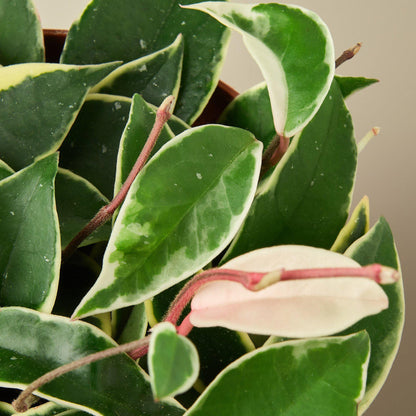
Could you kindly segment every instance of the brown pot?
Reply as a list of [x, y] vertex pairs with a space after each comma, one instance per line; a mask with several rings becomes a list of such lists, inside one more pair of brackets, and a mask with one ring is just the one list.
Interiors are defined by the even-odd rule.
[[[216, 122], [223, 111], [226, 107], [239, 93], [222, 81], [219, 81], [218, 85], [203, 112], [195, 122], [194, 126]], [[46, 62], [55, 63], [59, 62], [59, 58], [61, 54], [67, 33], [67, 30], [45, 29], [43, 31], [44, 35], [45, 51]]]

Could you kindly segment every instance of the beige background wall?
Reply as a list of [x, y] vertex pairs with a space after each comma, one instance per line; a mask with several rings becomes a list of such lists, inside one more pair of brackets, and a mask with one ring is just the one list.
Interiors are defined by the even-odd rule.
[[[416, 175], [414, 122], [416, 85], [414, 75], [416, 63], [415, 50], [416, 32], [414, 21], [416, 13], [416, 1], [412, 0], [294, 0], [290, 2], [314, 10], [326, 21], [334, 38], [337, 55], [358, 41], [362, 41], [364, 45], [358, 56], [352, 61], [345, 63], [337, 73], [345, 75], [355, 75], [379, 78], [381, 82], [350, 98], [348, 102], [355, 123], [356, 137], [360, 138], [374, 126], [380, 126], [383, 132], [360, 154], [358, 177], [355, 193], [356, 202], [366, 193], [370, 199], [372, 223], [381, 215], [385, 216], [393, 229], [402, 263], [407, 305], [405, 332], [401, 348], [388, 380], [381, 393], [366, 414], [370, 416], [413, 415], [416, 403], [414, 382], [416, 343], [415, 323], [416, 309], [416, 282], [413, 274], [416, 270], [416, 255], [414, 248], [416, 201], [414, 180]], [[260, 73], [244, 49], [238, 36], [234, 36], [221, 78], [240, 92], [262, 80]], [[44, 28], [67, 28], [89, 0], [34, 0], [40, 13]]]

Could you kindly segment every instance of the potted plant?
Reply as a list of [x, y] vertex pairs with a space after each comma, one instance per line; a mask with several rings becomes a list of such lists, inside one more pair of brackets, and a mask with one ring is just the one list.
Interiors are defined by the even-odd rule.
[[[93, 0], [69, 30], [59, 64], [45, 63], [41, 27], [30, 0], [1, 1], [0, 70], [0, 356], [1, 414], [54, 415], [259, 415], [355, 415], [364, 413], [384, 383], [397, 351], [403, 324], [403, 294], [398, 257], [389, 224], [382, 217], [370, 228], [368, 197], [350, 210], [358, 153], [376, 132], [374, 128], [357, 146], [345, 98], [377, 80], [335, 75], [335, 68], [358, 51], [359, 44], [335, 59], [331, 36], [324, 22], [316, 14], [303, 8], [275, 3], [250, 5], [216, 1], [194, 4], [190, 1], [134, 0]], [[217, 124], [196, 125], [216, 86], [230, 30], [237, 30], [262, 71], [265, 82], [237, 96], [221, 114]]]

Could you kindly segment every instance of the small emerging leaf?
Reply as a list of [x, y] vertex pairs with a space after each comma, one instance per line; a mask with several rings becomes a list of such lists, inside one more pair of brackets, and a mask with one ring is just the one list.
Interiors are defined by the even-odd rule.
[[154, 395], [156, 399], [161, 399], [174, 396], [190, 389], [198, 377], [199, 369], [199, 362], [198, 353], [194, 345], [187, 338], [177, 334], [175, 327], [171, 324], [166, 322], [157, 325], [153, 328], [149, 347], [148, 358], [148, 364], [151, 384]]
[[343, 227], [338, 235], [336, 240], [330, 250], [340, 253], [344, 253], [347, 248], [355, 241], [369, 231], [369, 201], [367, 196], [364, 196], [352, 213], [351, 217], [345, 226]]

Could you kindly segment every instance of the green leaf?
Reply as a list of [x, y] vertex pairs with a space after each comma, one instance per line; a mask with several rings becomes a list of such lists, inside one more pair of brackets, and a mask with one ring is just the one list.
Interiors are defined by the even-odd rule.
[[369, 340], [365, 331], [351, 336], [283, 342], [259, 349], [244, 356], [226, 368], [204, 392], [193, 406], [186, 412], [187, 416], [215, 416], [220, 414], [230, 416], [249, 416], [261, 414], [265, 416], [355, 416], [358, 403], [364, 393], [366, 372], [369, 355]]
[[184, 49], [183, 37], [179, 34], [174, 42], [166, 48], [135, 60], [121, 66], [114, 71], [99, 83], [92, 91], [97, 92], [132, 97], [135, 93], [139, 93], [147, 102], [159, 106], [167, 96], [172, 95], [178, 97], [182, 68], [183, 53]]
[[[365, 329], [369, 334], [371, 342], [371, 357], [368, 370], [367, 387], [365, 396], [359, 407], [359, 414], [363, 413], [375, 398], [386, 379], [398, 350], [404, 322], [404, 297], [402, 280], [392, 285], [384, 285], [383, 288], [389, 299], [389, 308], [379, 314], [363, 319], [348, 330], [350, 332]], [[377, 263], [400, 270], [400, 265], [393, 237], [389, 226], [385, 218], [380, 218], [378, 222], [362, 237], [355, 242], [345, 253], [362, 265]]]
[[115, 175], [116, 171], [117, 155], [121, 136], [128, 120], [131, 102], [129, 98], [98, 94], [91, 94], [86, 99], [77, 118], [60, 150], [60, 165], [85, 178], [110, 200], [113, 196]]
[[144, 303], [133, 306], [121, 309], [112, 312], [113, 338], [120, 344], [127, 343], [144, 337], [146, 333], [148, 324]]
[[[83, 178], [65, 169], [59, 168], [55, 183], [56, 189], [56, 203], [60, 226], [61, 238], [61, 244], [64, 249], [72, 239], [94, 216], [102, 207], [109, 203], [109, 200], [102, 195], [93, 185]], [[103, 225], [92, 233], [81, 245], [86, 245], [101, 241], [107, 241], [111, 233], [111, 225], [108, 223]]]
[[[139, 94], [135, 94], [133, 98], [128, 121], [121, 138], [118, 155], [114, 194], [118, 192], [124, 182], [127, 178], [148, 138], [156, 119], [156, 110], [147, 104]], [[174, 136], [169, 127], [164, 126], [151, 154], [152, 155], [158, 150]]]
[[367, 196], [364, 196], [358, 204], [352, 213], [350, 218], [346, 225], [342, 228], [335, 241], [330, 250], [340, 253], [344, 253], [351, 244], [366, 233], [368, 232], [369, 228], [369, 201]]
[[355, 92], [380, 81], [377, 79], [370, 79], [362, 77], [346, 77], [336, 76], [335, 78], [340, 88], [343, 95], [344, 99], [346, 98]]
[[[10, 387], [23, 388], [46, 372], [95, 352], [104, 350], [116, 345], [113, 340], [95, 327], [80, 321], [71, 321], [67, 318], [43, 314], [23, 308], [1, 308], [0, 315], [0, 385]], [[37, 390], [35, 394], [41, 397], [55, 401], [64, 406], [80, 409], [96, 415], [111, 416], [117, 415], [134, 416], [145, 413], [162, 416], [179, 415], [183, 412], [177, 405], [164, 402], [154, 403], [150, 387], [138, 365], [124, 353], [82, 367], [59, 377]]]
[[225, 25], [242, 34], [244, 43], [261, 70], [268, 87], [276, 132], [290, 138], [308, 124], [321, 105], [329, 89], [334, 75], [335, 65], [333, 42], [327, 26], [315, 13], [299, 7], [273, 3], [256, 5], [205, 2], [191, 5], [190, 8], [206, 12]]
[[265, 150], [276, 134], [273, 119], [269, 95], [266, 84], [263, 82], [253, 87], [236, 97], [228, 106], [222, 114], [218, 122], [221, 124], [243, 128], [253, 133], [257, 139], [263, 141]]
[[28, 62], [40, 62], [44, 61], [44, 50], [42, 28], [32, 0], [0, 0], [0, 65], [7, 65]]
[[199, 371], [199, 362], [198, 353], [194, 345], [185, 337], [177, 334], [174, 326], [170, 323], [164, 322], [153, 328], [149, 346], [148, 359], [148, 365], [152, 389], [155, 398], [159, 400], [164, 398], [171, 397], [189, 390], [197, 379]]
[[229, 33], [224, 27], [203, 14], [183, 9], [178, 5], [189, 4], [193, 0], [152, 0], [139, 2], [135, 0], [94, 0], [88, 5], [79, 21], [75, 22], [70, 29], [61, 60], [65, 63], [100, 63], [114, 60], [131, 61], [166, 47], [174, 41], [178, 34], [182, 33], [185, 45], [181, 86], [175, 113], [190, 125], [202, 111], [216, 86], [226, 47], [228, 43]]
[[258, 248], [284, 244], [298, 244], [326, 248], [330, 248], [347, 218], [354, 180], [357, 156], [350, 113], [345, 106], [339, 87], [334, 82], [328, 95], [318, 113], [305, 129], [293, 139], [288, 150], [270, 177], [263, 181], [244, 224], [225, 257], [223, 261]]
[[102, 272], [97, 282], [83, 300], [74, 315], [79, 317], [102, 311], [112, 310], [141, 302], [192, 275], [214, 258], [226, 247], [240, 226], [254, 197], [261, 161], [261, 145], [249, 132], [229, 127], [210, 125], [188, 130], [165, 144], [138, 175], [129, 192], [114, 225], [113, 232], [105, 253]]
[[14, 173], [13, 169], [9, 167], [6, 163], [1, 160], [0, 161], [0, 180], [1, 180], [9, 176]]
[[60, 244], [59, 227], [54, 198], [54, 180], [57, 170], [57, 154], [53, 154], [8, 177], [0, 182], [0, 233], [2, 237], [2, 242], [0, 248], [0, 306], [13, 305], [24, 306], [47, 312], [51, 311], [56, 295], [59, 276], [60, 260]]
[[114, 63], [102, 65], [85, 67], [50, 64], [35, 63], [8, 66], [0, 68], [0, 153], [4, 161], [16, 170], [25, 167], [41, 156], [50, 154], [57, 150], [64, 139], [80, 108], [89, 88], [105, 76], [118, 65]]

